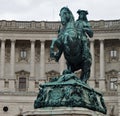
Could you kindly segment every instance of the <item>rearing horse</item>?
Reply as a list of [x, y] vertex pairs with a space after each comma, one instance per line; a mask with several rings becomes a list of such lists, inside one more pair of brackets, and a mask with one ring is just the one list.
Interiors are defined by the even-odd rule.
[[[90, 76], [90, 70], [91, 62], [90, 58], [86, 59], [83, 59], [82, 54], [83, 54], [83, 50], [82, 35], [82, 31], [80, 32], [79, 30], [79, 33], [77, 27], [76, 29], [74, 18], [72, 13], [67, 7], [63, 7], [60, 11], [60, 15], [61, 19], [62, 27], [59, 31], [58, 33], [58, 37], [57, 39], [53, 39], [50, 48], [50, 57], [55, 59], [58, 62], [60, 58], [62, 53], [64, 53], [64, 56], [66, 60], [67, 68], [68, 71], [66, 72], [72, 72], [76, 71], [80, 69], [82, 69], [82, 74], [80, 78], [85, 84]], [[57, 51], [56, 53], [55, 51], [55, 45], [58, 50]]]

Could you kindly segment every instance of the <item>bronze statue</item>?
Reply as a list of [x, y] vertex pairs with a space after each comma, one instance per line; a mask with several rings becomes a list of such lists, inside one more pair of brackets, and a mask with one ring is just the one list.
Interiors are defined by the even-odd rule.
[[[62, 27], [58, 30], [58, 37], [55, 39], [53, 39], [50, 48], [50, 56], [58, 62], [63, 52], [66, 60], [67, 65], [67, 69], [65, 69], [61, 75], [57, 77], [53, 77], [50, 82], [47, 82], [41, 85], [40, 86], [39, 92], [37, 98], [34, 103], [34, 108], [51, 107], [59, 107], [63, 106], [70, 107], [82, 107], [87, 108], [94, 111], [98, 111], [103, 113], [106, 114], [107, 110], [101, 93], [94, 91], [87, 83], [88, 78], [89, 80], [90, 74], [90, 69], [92, 61], [92, 60], [89, 48], [89, 42], [88, 37], [93, 37], [93, 32], [87, 19], [87, 16], [88, 12], [84, 10], [78, 10], [79, 17], [78, 18], [75, 22], [74, 17], [71, 11], [67, 7], [63, 7], [60, 11], [60, 15]], [[74, 73], [74, 71], [80, 70], [78, 69], [82, 69], [82, 73], [80, 78], [77, 77]], [[56, 49], [57, 47], [57, 51], [56, 53]]]
[[[88, 11], [78, 10], [79, 17], [77, 21], [75, 23], [74, 17], [72, 13], [67, 7], [63, 7], [60, 11], [60, 15], [61, 19], [62, 27], [59, 31], [58, 36], [58, 38], [53, 40], [50, 49], [50, 56], [56, 60], [57, 61], [59, 61], [59, 57], [60, 58], [62, 53], [64, 53], [65, 59], [66, 59], [67, 67], [68, 72], [72, 72], [71, 73], [77, 70], [82, 69], [82, 74], [80, 78], [82, 81], [86, 83], [90, 76], [91, 58], [91, 56], [88, 45], [89, 43], [88, 38], [87, 40], [87, 35], [90, 37], [94, 36], [93, 35], [93, 33], [91, 29], [88, 21], [86, 16]], [[55, 45], [58, 49], [57, 53], [54, 51]]]

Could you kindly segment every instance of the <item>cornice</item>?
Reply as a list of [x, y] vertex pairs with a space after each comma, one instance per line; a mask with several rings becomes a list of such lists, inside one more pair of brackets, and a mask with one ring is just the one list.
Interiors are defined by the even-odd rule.
[[[61, 24], [60, 22], [54, 21], [49, 22], [51, 21], [11, 21], [1, 20], [0, 23], [0, 32], [13, 32], [11, 31], [18, 32], [28, 32], [35, 33], [33, 32], [40, 33], [38, 32], [47, 33], [45, 32], [54, 33], [52, 32], [57, 33], [57, 31], [59, 27]], [[119, 32], [120, 30], [120, 20], [111, 20], [103, 21], [105, 20], [100, 20], [98, 21], [90, 21], [91, 26], [94, 32], [102, 32], [100, 33], [109, 32]]]
[[0, 95], [3, 96], [36, 96], [37, 94], [37, 92], [28, 92], [24, 91], [26, 92], [0, 92]]

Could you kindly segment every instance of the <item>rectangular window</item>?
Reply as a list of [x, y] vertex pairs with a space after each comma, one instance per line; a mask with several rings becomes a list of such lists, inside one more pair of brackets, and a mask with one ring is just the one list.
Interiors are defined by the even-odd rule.
[[20, 52], [20, 56], [23, 60], [24, 59], [27, 57], [27, 53], [26, 50], [21, 50]]
[[110, 80], [110, 89], [113, 90], [117, 90], [117, 84], [116, 86], [117, 82], [117, 77], [111, 77]]
[[19, 90], [21, 91], [25, 91], [26, 89], [26, 78], [24, 77], [20, 77], [19, 80]]
[[5, 88], [9, 88], [9, 81], [5, 81], [4, 86]]
[[117, 56], [117, 51], [113, 49], [113, 50], [110, 51], [110, 57], [112, 58], [116, 58]]

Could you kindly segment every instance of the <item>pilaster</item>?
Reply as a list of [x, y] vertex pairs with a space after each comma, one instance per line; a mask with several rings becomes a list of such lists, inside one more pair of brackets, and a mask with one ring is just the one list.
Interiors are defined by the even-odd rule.
[[41, 41], [40, 55], [40, 79], [45, 80], [46, 80], [45, 75], [45, 41]]
[[0, 77], [0, 92], [4, 92], [5, 79], [1, 79]]
[[3, 39], [1, 39], [1, 54], [0, 67], [1, 71], [0, 69], [0, 91], [4, 91], [5, 79], [4, 78], [5, 74], [4, 76], [5, 68], [5, 40]]
[[9, 87], [10, 91], [15, 92], [15, 79], [9, 79]]
[[89, 84], [93, 89], [95, 86], [95, 64], [94, 51], [94, 40], [92, 39], [90, 39], [90, 50], [92, 58], [91, 72], [90, 75]]
[[30, 73], [29, 84], [28, 91], [30, 92], [31, 90], [31, 92], [35, 91], [35, 40], [31, 40], [31, 54], [30, 67]]
[[1, 75], [0, 75], [2, 79], [4, 79], [5, 67], [5, 40], [2, 39], [1, 42], [1, 62], [0, 60], [1, 66]]
[[15, 40], [11, 40], [11, 51], [10, 56], [11, 54], [10, 59], [10, 65], [11, 75], [11, 79], [14, 79], [15, 77]]
[[30, 92], [34, 92], [35, 90], [35, 79], [31, 78], [29, 80], [29, 84], [28, 91]]
[[101, 91], [105, 91], [106, 87], [105, 86], [105, 66], [104, 59], [105, 61], [104, 54], [104, 41], [102, 38], [100, 41], [100, 73], [99, 86]]
[[36, 77], [35, 76], [35, 41], [32, 40], [31, 43], [31, 59], [30, 66], [31, 64], [30, 69], [31, 67], [30, 74], [30, 78]]

